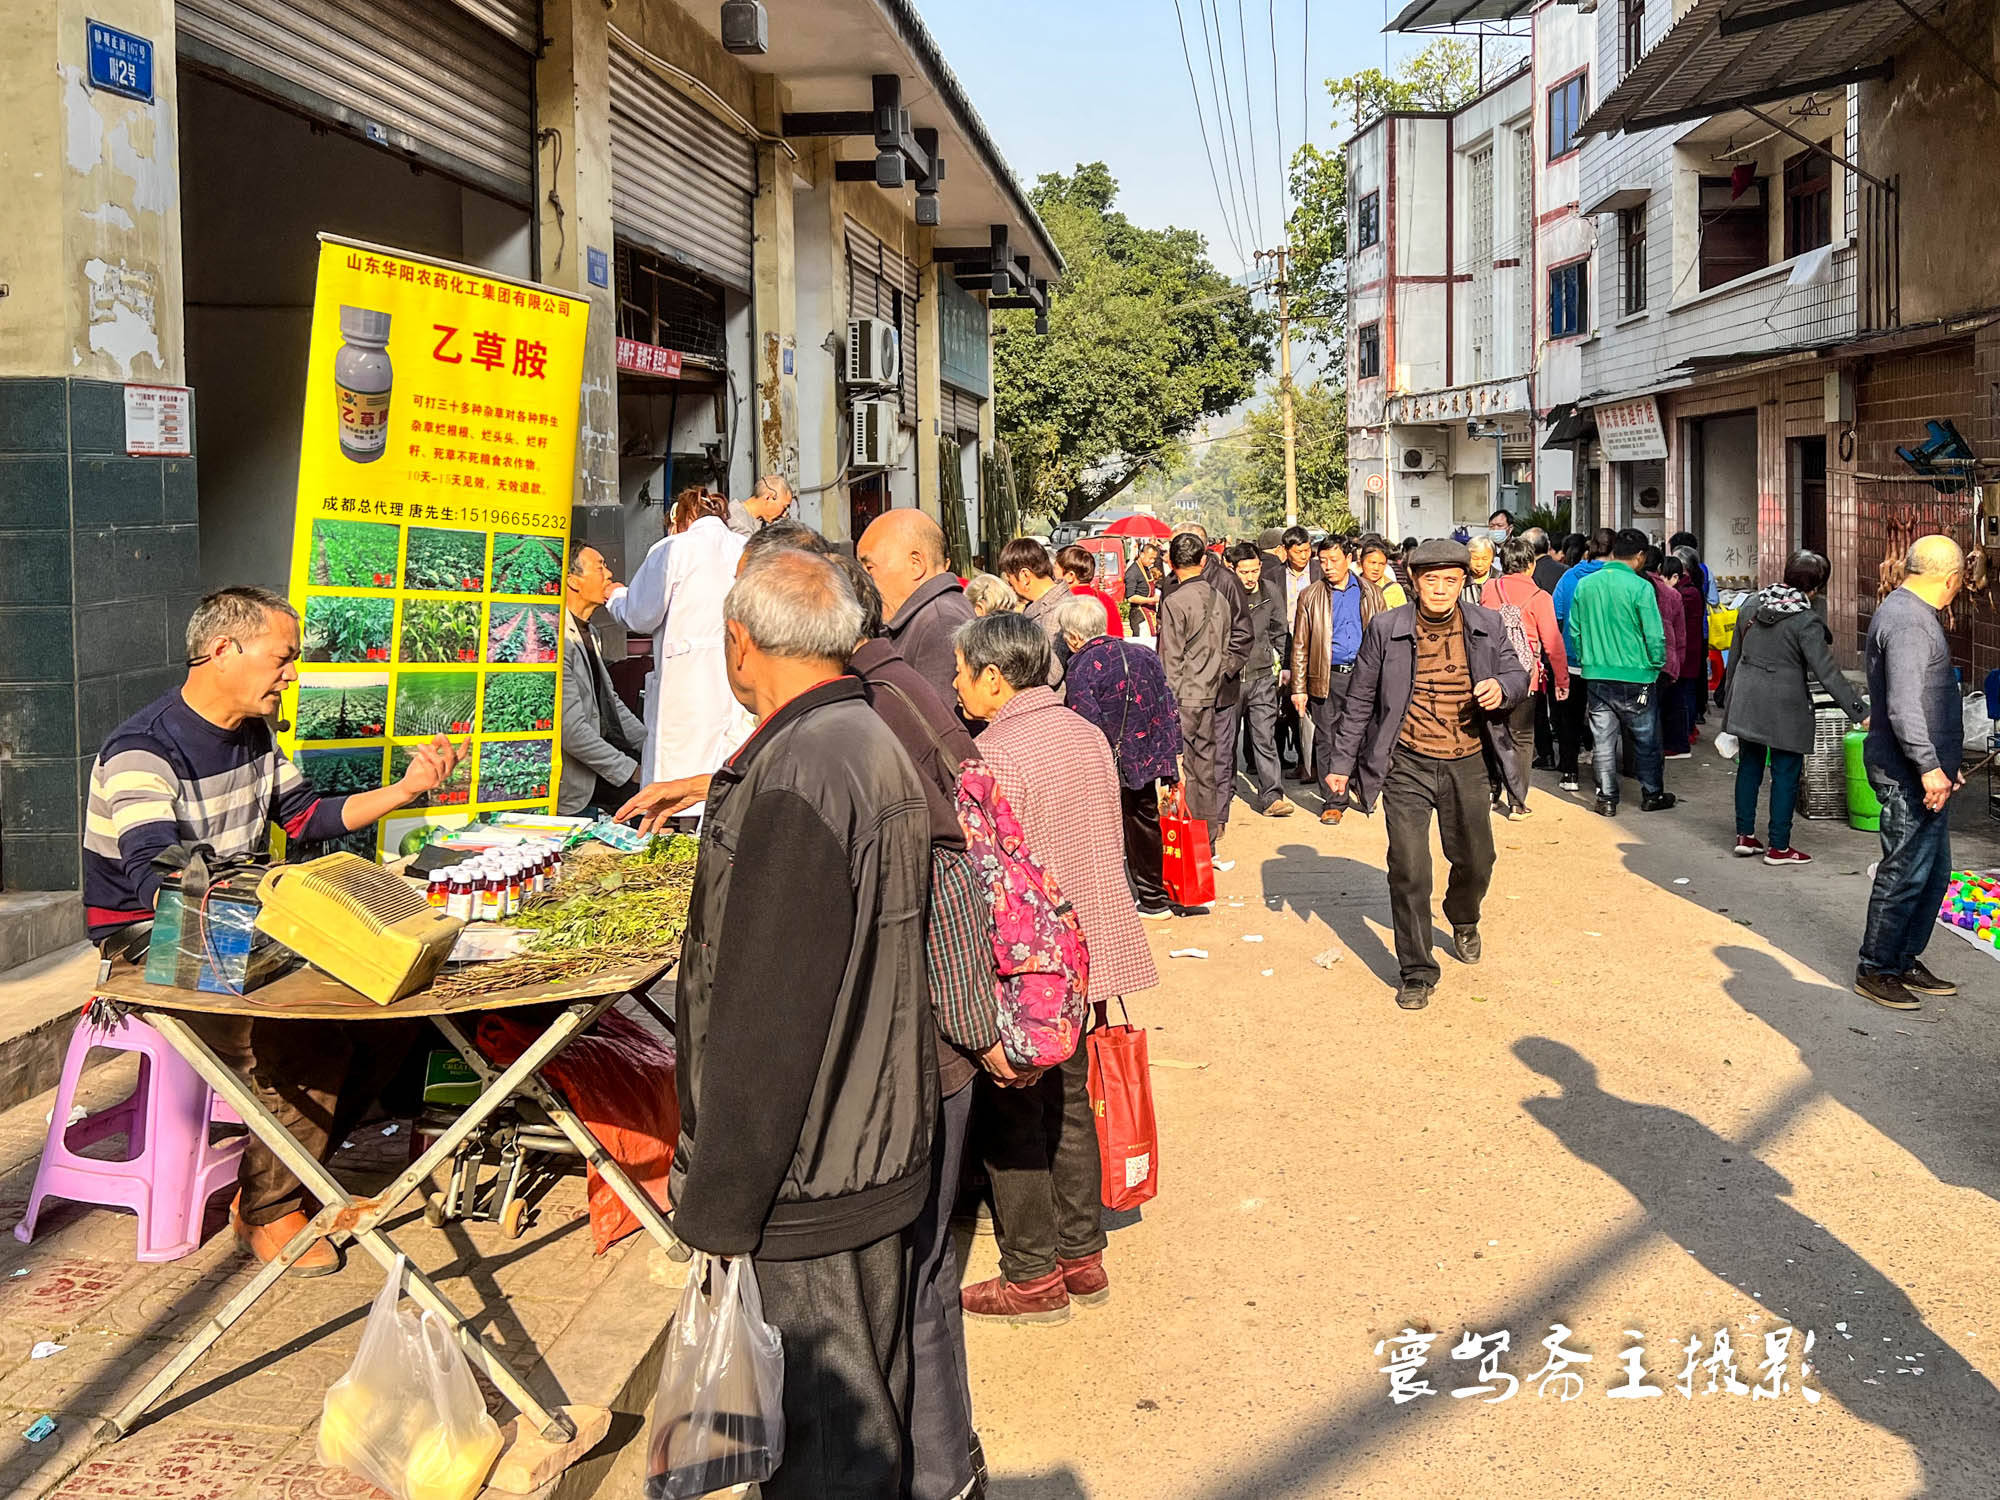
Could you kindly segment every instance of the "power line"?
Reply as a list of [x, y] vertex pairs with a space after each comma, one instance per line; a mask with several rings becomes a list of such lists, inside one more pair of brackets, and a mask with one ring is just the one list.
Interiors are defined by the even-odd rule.
[[1245, 121], [1250, 139], [1251, 174], [1255, 212], [1255, 230], [1259, 246], [1268, 243], [1262, 220], [1261, 172], [1259, 166], [1260, 153], [1257, 140], [1253, 88], [1247, 57], [1247, 26], [1245, 21], [1244, 0], [1236, 0], [1239, 29], [1239, 60], [1241, 65], [1243, 90], [1245, 97]]
[[1270, 42], [1273, 97], [1273, 115], [1278, 159], [1281, 217], [1280, 232], [1288, 231], [1291, 212], [1289, 190], [1289, 161], [1285, 153], [1281, 103], [1282, 93], [1279, 72], [1275, 11], [1276, 0], [1267, 0]]
[[1230, 219], [1230, 212], [1223, 193], [1206, 127], [1205, 117], [1191, 61], [1180, 0], [1173, 0], [1185, 63], [1197, 115], [1197, 121], [1218, 206], [1223, 215], [1224, 230], [1240, 262], [1246, 259]]
[[[1211, 78], [1211, 95], [1219, 117], [1226, 123], [1226, 130], [1219, 129], [1218, 138], [1225, 144], [1224, 175], [1229, 180], [1240, 210], [1245, 240], [1255, 244], [1243, 181], [1244, 176], [1240, 139], [1237, 134], [1233, 98], [1228, 86], [1225, 40], [1223, 36], [1219, 0], [1198, 0]], [[1215, 24], [1211, 37], [1208, 23], [1213, 9]], [[1217, 80], [1217, 56], [1222, 59], [1219, 84]]]

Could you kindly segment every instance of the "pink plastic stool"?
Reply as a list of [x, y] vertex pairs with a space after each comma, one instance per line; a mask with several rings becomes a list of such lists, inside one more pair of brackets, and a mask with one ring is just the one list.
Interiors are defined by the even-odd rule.
[[[73, 1032], [53, 1109], [48, 1134], [25, 1215], [14, 1231], [18, 1240], [31, 1243], [41, 1204], [46, 1197], [131, 1209], [138, 1216], [138, 1261], [171, 1261], [190, 1254], [201, 1242], [202, 1221], [209, 1196], [236, 1183], [243, 1138], [210, 1144], [210, 1121], [237, 1118], [154, 1028], [133, 1017], [107, 1028], [87, 1010]], [[86, 1058], [93, 1047], [140, 1054], [138, 1083], [125, 1101], [67, 1126]], [[78, 1154], [89, 1145], [115, 1134], [127, 1135], [127, 1160], [106, 1160]]]

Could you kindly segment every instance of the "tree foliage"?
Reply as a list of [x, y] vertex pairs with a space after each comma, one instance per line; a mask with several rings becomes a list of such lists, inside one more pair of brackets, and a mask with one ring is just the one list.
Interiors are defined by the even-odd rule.
[[[1354, 521], [1347, 505], [1347, 437], [1345, 388], [1318, 381], [1294, 389], [1294, 419], [1300, 524], [1327, 530], [1346, 530]], [[1260, 528], [1285, 524], [1286, 496], [1282, 405], [1276, 397], [1250, 414], [1243, 490], [1250, 499]]]
[[1031, 313], [1002, 313], [995, 320], [995, 422], [1012, 455], [1024, 508], [1062, 520], [1078, 521], [1128, 487], [1137, 477], [1178, 457], [1180, 442], [1206, 418], [1220, 414], [1252, 395], [1272, 353], [1272, 319], [1252, 306], [1250, 296], [1211, 265], [1202, 236], [1184, 229], [1143, 229], [1113, 207], [1119, 189], [1101, 161], [1041, 177], [1030, 194], [1066, 261], [1066, 273], [1051, 292], [1048, 335], [1036, 335]]

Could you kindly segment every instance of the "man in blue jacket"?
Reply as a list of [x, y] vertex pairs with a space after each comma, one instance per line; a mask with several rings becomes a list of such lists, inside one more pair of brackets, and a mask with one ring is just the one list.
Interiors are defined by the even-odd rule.
[[1529, 693], [1528, 674], [1510, 647], [1498, 613], [1460, 599], [1470, 560], [1464, 545], [1446, 540], [1423, 543], [1409, 559], [1416, 599], [1374, 616], [1366, 629], [1334, 739], [1329, 786], [1335, 801], [1345, 801], [1351, 784], [1365, 812], [1381, 798], [1388, 835], [1388, 876], [1401, 984], [1396, 1003], [1408, 1010], [1424, 1009], [1441, 976], [1432, 948], [1430, 827], [1434, 816], [1450, 870], [1444, 908], [1457, 958], [1470, 966], [1481, 960], [1480, 914], [1495, 858], [1484, 750], [1490, 748], [1512, 781], [1514, 752], [1504, 715]]
[[1964, 586], [1964, 559], [1958, 545], [1946, 536], [1920, 537], [1906, 555], [1906, 580], [1874, 610], [1863, 650], [1871, 714], [1865, 750], [1866, 774], [1881, 804], [1880, 836], [1883, 853], [1873, 881], [1855, 984], [1856, 992], [1890, 1009], [1919, 1009], [1922, 995], [1955, 995], [1957, 986], [1932, 974], [1920, 959], [1932, 933], [1952, 869], [1949, 832], [1949, 801], [1964, 781], [1962, 710], [1958, 699], [1950, 647], [1939, 618]]

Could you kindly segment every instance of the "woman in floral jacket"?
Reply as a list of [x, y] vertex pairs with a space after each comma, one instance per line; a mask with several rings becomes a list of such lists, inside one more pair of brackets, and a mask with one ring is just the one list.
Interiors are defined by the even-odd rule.
[[[1099, 1014], [1110, 1000], [1157, 985], [1157, 970], [1127, 889], [1120, 847], [1119, 774], [1103, 735], [1045, 685], [1053, 652], [1040, 626], [1022, 614], [976, 617], [958, 630], [956, 691], [966, 714], [988, 724], [978, 743], [986, 767], [1021, 823], [1027, 844], [1075, 910], [1089, 953], [1089, 1003]], [[965, 1314], [1017, 1322], [1066, 1321], [1072, 1299], [1095, 1305], [1109, 1298], [1109, 1282], [1101, 1260], [1107, 1242], [1100, 1220], [1102, 1181], [1095, 1122], [1087, 1091], [1088, 1049], [1080, 1044], [1071, 1059], [1031, 1077], [993, 1074], [999, 1085], [981, 1084], [977, 1130], [992, 1186], [1002, 1275], [962, 1290]], [[1104, 614], [1094, 600], [1082, 599], [1099, 621]]]
[[1162, 844], [1158, 800], [1160, 782], [1174, 783], [1182, 744], [1178, 711], [1156, 651], [1111, 637], [1083, 604], [1059, 606], [1055, 620], [1073, 654], [1066, 684], [1068, 706], [1105, 734], [1118, 769], [1126, 871], [1142, 917], [1157, 919], [1173, 915], [1162, 872]]

